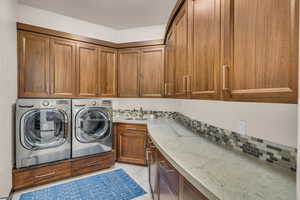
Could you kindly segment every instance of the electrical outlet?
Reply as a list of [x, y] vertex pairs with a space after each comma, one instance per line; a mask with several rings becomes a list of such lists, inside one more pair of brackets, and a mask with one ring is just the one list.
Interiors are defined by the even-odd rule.
[[247, 121], [245, 120], [239, 120], [238, 125], [238, 132], [242, 135], [246, 135], [247, 133]]

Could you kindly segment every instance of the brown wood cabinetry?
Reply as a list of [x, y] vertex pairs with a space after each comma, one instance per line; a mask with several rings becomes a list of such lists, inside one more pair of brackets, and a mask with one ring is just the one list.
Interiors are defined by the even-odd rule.
[[99, 71], [99, 77], [98, 75], [99, 81], [99, 96], [104, 97], [110, 97], [117, 96], [117, 50], [115, 49], [103, 47], [99, 49], [99, 66], [100, 64]]
[[182, 98], [186, 97], [187, 93], [187, 86], [188, 64], [188, 20], [187, 3], [184, 3], [178, 13], [174, 21], [173, 27], [175, 36], [175, 62], [174, 83], [174, 96], [177, 97]]
[[136, 48], [119, 50], [118, 63], [118, 95], [121, 97], [163, 97], [164, 95], [164, 46], [155, 46], [157, 47]]
[[257, 101], [297, 103], [298, 53], [298, 15], [299, 9], [298, 0], [290, 0], [280, 1], [266, 0], [262, 1], [258, 0], [246, 0], [240, 1], [226, 0], [224, 3], [224, 29], [223, 74], [223, 95], [226, 100]]
[[188, 94], [191, 98], [210, 99], [219, 99], [219, 89], [220, 47], [220, 31], [221, 27], [220, 20], [221, 11], [220, 6], [220, 0], [194, 0], [189, 3], [189, 26], [191, 34], [189, 36], [189, 59], [188, 59], [190, 70], [187, 79], [187, 89]]
[[174, 84], [175, 62], [175, 33], [173, 29], [173, 27], [169, 32], [166, 39], [165, 54], [165, 97], [170, 97], [174, 96]]
[[117, 142], [118, 143], [117, 150], [118, 151], [117, 156], [117, 160], [122, 162], [126, 162], [128, 163], [145, 165], [146, 163], [146, 140], [147, 136], [146, 127], [145, 125], [121, 124], [118, 124], [117, 127], [117, 133], [118, 137]]
[[14, 190], [16, 190], [32, 186], [36, 186], [41, 184], [46, 183], [53, 181], [62, 179], [71, 176], [71, 171], [70, 162], [66, 162], [64, 161], [56, 164], [46, 165], [45, 165], [41, 167], [33, 167], [33, 168], [29, 170], [27, 169], [23, 169], [17, 170], [13, 173], [14, 185]]
[[51, 96], [60, 97], [72, 97], [76, 95], [76, 43], [68, 40], [58, 39], [50, 39], [50, 74], [51, 92]]
[[149, 178], [149, 183], [153, 198], [153, 200], [158, 200], [158, 193], [159, 189], [158, 184], [158, 151], [151, 141], [152, 140], [148, 137], [147, 143], [147, 147], [146, 156], [148, 168]]
[[44, 96], [46, 97], [50, 95], [50, 91], [49, 76], [50, 73], [49, 68], [49, 44], [50, 42], [49, 37], [40, 34], [30, 33], [22, 31], [19, 31], [18, 36], [18, 40], [19, 72], [19, 97], [35, 97]]
[[124, 50], [119, 50], [118, 61], [118, 95], [121, 97], [138, 97], [139, 95], [139, 76], [140, 54], [140, 50], [138, 49], [122, 49]]
[[114, 152], [108, 152], [89, 156], [56, 162], [50, 163], [34, 166], [28, 168], [14, 169], [13, 172], [13, 190], [17, 190], [35, 186], [39, 186], [43, 184], [59, 180], [92, 172], [111, 167], [114, 163]]
[[117, 96], [117, 50], [71, 40], [58, 38], [46, 35], [23, 31], [18, 31], [19, 75], [19, 97], [108, 97]]
[[114, 164], [114, 157], [112, 152], [107, 152], [109, 153], [104, 153], [100, 156], [92, 156], [75, 159], [72, 161], [71, 162], [72, 171], [72, 175], [75, 176], [84, 174], [100, 170], [106, 168], [108, 168]]
[[141, 54], [140, 75], [140, 79], [139, 77], [140, 85], [140, 96], [143, 97], [163, 97], [164, 95], [164, 48], [162, 47], [150, 47], [141, 49]]
[[[168, 24], [165, 40], [166, 46], [166, 69], [165, 84], [166, 96], [174, 96], [180, 98], [213, 99], [220, 99], [234, 101], [275, 102], [282, 103], [297, 103], [298, 89], [298, 62], [299, 0], [278, 1], [268, 0], [264, 1], [258, 0], [223, 0], [179, 0]], [[174, 76], [174, 95], [172, 95], [173, 89], [171, 85]], [[173, 50], [175, 54], [173, 59]]]
[[98, 50], [97, 46], [83, 43], [79, 43], [78, 45], [77, 54], [77, 96], [82, 97], [97, 97], [98, 95], [98, 75], [99, 71], [98, 60]]

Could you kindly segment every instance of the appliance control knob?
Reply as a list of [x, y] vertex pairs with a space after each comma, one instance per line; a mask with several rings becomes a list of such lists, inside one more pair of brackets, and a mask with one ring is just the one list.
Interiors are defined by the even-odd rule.
[[50, 102], [49, 104], [49, 101], [43, 101], [42, 105], [45, 106], [49, 106]]
[[95, 106], [96, 105], [96, 101], [92, 101], [92, 105]]

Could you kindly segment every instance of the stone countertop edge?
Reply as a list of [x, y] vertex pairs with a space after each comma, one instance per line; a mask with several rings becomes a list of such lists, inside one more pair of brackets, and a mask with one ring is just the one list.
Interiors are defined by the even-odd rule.
[[147, 125], [147, 121], [149, 120], [129, 120], [122, 118], [114, 117], [113, 119], [113, 123], [119, 123], [134, 124], [138, 124]]
[[165, 149], [161, 147], [151, 135], [147, 125], [148, 134], [149, 133], [148, 135], [151, 139], [152, 141], [160, 152], [168, 161], [182, 176], [186, 179], [195, 187], [202, 193], [210, 200], [222, 200], [218, 198], [212, 193], [208, 190], [198, 181], [185, 169], [184, 170], [184, 166], [181, 166], [177, 163], [170, 157]]
[[[248, 172], [250, 169], [251, 174], [249, 174], [249, 183], [245, 184], [250, 184], [257, 183], [252, 187], [257, 188], [257, 192], [253, 192], [253, 188], [249, 190], [250, 195], [247, 188], [245, 191], [239, 191], [239, 187], [235, 187], [237, 183], [235, 177], [228, 177], [228, 175], [223, 175], [231, 180], [226, 179], [225, 185], [227, 184], [226, 188], [219, 188], [216, 192], [216, 186], [208, 185], [204, 185], [198, 173], [197, 175], [195, 169], [190, 170], [188, 166], [184, 166], [185, 161], [181, 158], [175, 158], [174, 153], [168, 149], [168, 144], [164, 144], [164, 141], [158, 141], [163, 138], [156, 137], [161, 133], [153, 133], [151, 129], [158, 129], [168, 128], [164, 130], [172, 129], [166, 134], [177, 131], [172, 128], [172, 123], [176, 124], [175, 120], [155, 120], [147, 120], [147, 127], [149, 135], [155, 145], [167, 160], [175, 167], [177, 171], [210, 200], [276, 200], [296, 200], [296, 174], [294, 175], [277, 167], [271, 166], [269, 164], [251, 157], [245, 154], [238, 152], [233, 152], [230, 150], [211, 144], [198, 136], [195, 137], [199, 138], [196, 143], [201, 140], [197, 145], [201, 145], [202, 139], [204, 147], [211, 146], [215, 146], [210, 149], [217, 149], [217, 151], [224, 151], [225, 156], [228, 155], [228, 159], [231, 159], [233, 163], [230, 167], [234, 167], [235, 162], [243, 162], [244, 166], [251, 165], [242, 170], [238, 169], [230, 169], [232, 174], [239, 174], [234, 172], [237, 170]], [[265, 176], [261, 175], [264, 179], [265, 178], [271, 175], [269, 180], [262, 183], [258, 181], [260, 176], [260, 172], [267, 172]], [[209, 155], [205, 154], [206, 158], [211, 159], [217, 159], [209, 153]], [[228, 169], [228, 162], [219, 162], [219, 164], [227, 164], [225, 167]], [[291, 188], [287, 191], [280, 191], [281, 188]], [[173, 140], [181, 142], [174, 134]], [[261, 188], [265, 188], [263, 194], [259, 193]], [[248, 196], [241, 199], [240, 194], [246, 195]], [[271, 182], [272, 186], [266, 185]], [[248, 175], [243, 174], [243, 178]], [[228, 188], [233, 189], [228, 192]], [[201, 167], [197, 170], [203, 170]], [[222, 161], [221, 157], [218, 161]], [[277, 188], [275, 184], [281, 184], [277, 186]], [[280, 190], [273, 189], [274, 187]], [[208, 174], [205, 178], [209, 177]], [[275, 177], [273, 180], [271, 177]], [[221, 172], [216, 172], [217, 174]]]

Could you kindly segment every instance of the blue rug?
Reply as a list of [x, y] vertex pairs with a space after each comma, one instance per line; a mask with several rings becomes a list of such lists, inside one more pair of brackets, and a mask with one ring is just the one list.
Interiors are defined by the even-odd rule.
[[118, 169], [113, 171], [77, 180], [66, 183], [53, 186], [47, 188], [26, 193], [21, 195], [20, 200], [130, 200], [136, 197], [146, 194], [146, 193], [123, 169]]

